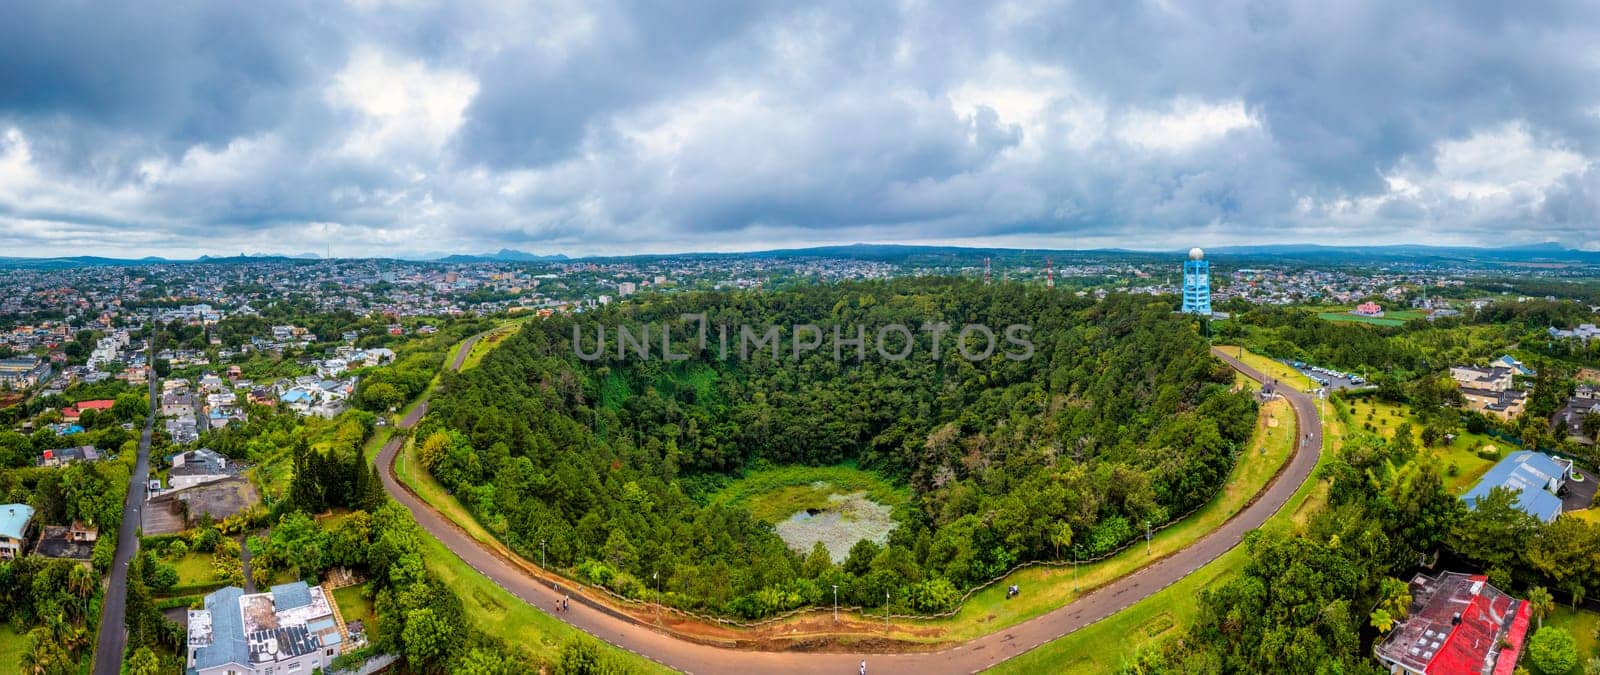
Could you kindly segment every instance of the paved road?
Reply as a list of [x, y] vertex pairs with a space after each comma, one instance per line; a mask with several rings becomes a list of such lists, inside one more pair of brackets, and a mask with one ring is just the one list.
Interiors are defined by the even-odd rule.
[[[968, 673], [982, 670], [1105, 618], [1187, 576], [1237, 545], [1245, 533], [1258, 527], [1275, 513], [1311, 474], [1319, 457], [1322, 440], [1317, 405], [1308, 395], [1285, 387], [1279, 389], [1293, 405], [1302, 437], [1288, 466], [1250, 506], [1214, 531], [1184, 549], [1035, 619], [939, 652], [896, 654], [765, 652], [734, 650], [688, 642], [593, 609], [584, 598], [574, 595], [574, 610], [553, 616], [610, 643], [679, 670], [700, 674], [765, 672], [854, 674], [859, 662], [866, 658], [872, 673]], [[395, 438], [378, 455], [386, 491], [411, 511], [422, 527], [470, 565], [513, 594], [546, 612], [559, 595], [481, 545], [399, 484], [392, 473], [393, 459], [403, 440]], [[1258, 381], [1269, 382], [1269, 378], [1215, 349], [1214, 353], [1237, 370]], [[400, 423], [410, 428], [427, 410], [423, 403]], [[458, 369], [471, 345], [470, 340], [454, 360]]]
[[[152, 371], [149, 378], [150, 408], [138, 447], [136, 465], [130, 477], [121, 526], [118, 532], [117, 547], [100, 617], [100, 628], [93, 661], [95, 675], [116, 675], [120, 672], [126, 645], [125, 613], [127, 572], [129, 563], [138, 550], [139, 543], [137, 535], [147, 484], [150, 445], [158, 401], [158, 380]], [[152, 347], [147, 350], [147, 363], [153, 363], [154, 352]]]

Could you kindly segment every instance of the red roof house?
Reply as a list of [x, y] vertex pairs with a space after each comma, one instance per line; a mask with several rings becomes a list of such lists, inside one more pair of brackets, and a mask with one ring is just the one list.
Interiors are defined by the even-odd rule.
[[1487, 583], [1485, 576], [1446, 572], [1434, 578], [1419, 574], [1410, 581], [1411, 604], [1409, 614], [1374, 649], [1375, 657], [1392, 671], [1421, 675], [1450, 674], [1509, 675], [1514, 669], [1527, 636], [1530, 612], [1528, 603], [1501, 592]]

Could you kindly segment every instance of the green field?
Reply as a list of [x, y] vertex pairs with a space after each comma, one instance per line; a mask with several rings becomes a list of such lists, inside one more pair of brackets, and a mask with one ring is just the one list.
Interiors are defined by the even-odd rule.
[[8, 624], [0, 624], [0, 672], [22, 673], [21, 659], [27, 646], [27, 639], [25, 635], [17, 633]]
[[1309, 378], [1283, 362], [1237, 346], [1219, 345], [1219, 349], [1265, 375], [1301, 391], [1309, 391], [1318, 387]]
[[356, 621], [362, 621], [370, 635], [376, 628], [373, 600], [365, 595], [370, 590], [370, 582], [336, 589], [333, 593], [335, 601], [346, 624]]
[[[502, 639], [507, 645], [524, 650], [531, 656], [546, 663], [554, 663], [563, 643], [581, 633], [567, 624], [528, 604], [474, 570], [432, 536], [423, 536], [423, 551], [429, 568], [461, 599], [467, 615], [477, 630]], [[629, 668], [628, 672], [647, 673], [669, 673], [673, 671], [631, 652], [606, 646], [605, 650]]]
[[177, 569], [179, 576], [178, 585], [184, 586], [214, 582], [215, 577], [212, 565], [214, 556], [209, 553], [191, 552], [176, 560], [165, 561]]
[[1600, 628], [1600, 613], [1583, 610], [1575, 611], [1569, 606], [1559, 606], [1545, 621], [1546, 625], [1558, 626], [1567, 629], [1574, 637], [1580, 657], [1578, 667], [1571, 672], [1575, 675], [1582, 672], [1583, 663], [1591, 657], [1600, 656], [1600, 645], [1597, 645], [1596, 630]]
[[1356, 315], [1345, 312], [1321, 312], [1317, 316], [1322, 319], [1330, 321], [1362, 323], [1390, 327], [1404, 326], [1405, 319], [1394, 318], [1388, 313], [1383, 317], [1373, 317]]

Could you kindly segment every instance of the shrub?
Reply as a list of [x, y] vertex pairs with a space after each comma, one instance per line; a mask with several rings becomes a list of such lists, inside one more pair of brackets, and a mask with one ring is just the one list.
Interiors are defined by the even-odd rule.
[[1554, 626], [1546, 626], [1538, 630], [1529, 643], [1527, 652], [1531, 662], [1538, 671], [1550, 675], [1556, 675], [1568, 673], [1577, 665], [1579, 657], [1574, 639], [1567, 630]]

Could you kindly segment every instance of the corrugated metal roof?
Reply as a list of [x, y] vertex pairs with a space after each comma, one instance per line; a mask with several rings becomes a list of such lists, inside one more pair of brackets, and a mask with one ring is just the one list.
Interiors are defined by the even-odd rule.
[[270, 589], [273, 599], [274, 610], [278, 612], [305, 606], [312, 604], [309, 587], [303, 580], [274, 586]]
[[1520, 509], [1547, 522], [1553, 521], [1561, 512], [1562, 500], [1553, 493], [1553, 485], [1561, 480], [1566, 468], [1547, 455], [1531, 451], [1519, 451], [1513, 453], [1490, 469], [1484, 476], [1463, 498], [1468, 505], [1475, 505], [1478, 500], [1486, 497], [1494, 487], [1504, 487], [1516, 492], [1518, 496], [1517, 504]]
[[196, 669], [214, 668], [232, 663], [244, 666], [249, 665], [249, 652], [243, 629], [243, 622], [239, 602], [244, 590], [237, 587], [227, 587], [206, 595], [204, 603], [211, 615], [212, 641], [211, 646], [198, 648], [195, 653]]

